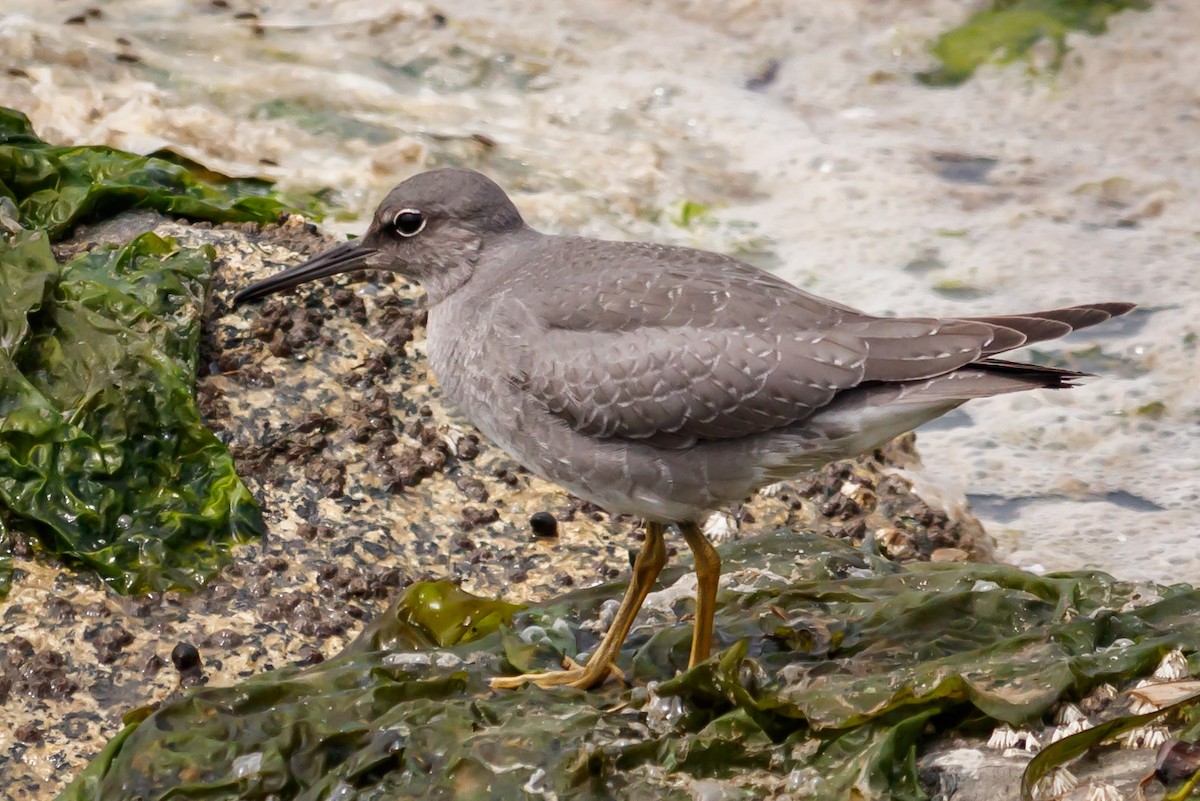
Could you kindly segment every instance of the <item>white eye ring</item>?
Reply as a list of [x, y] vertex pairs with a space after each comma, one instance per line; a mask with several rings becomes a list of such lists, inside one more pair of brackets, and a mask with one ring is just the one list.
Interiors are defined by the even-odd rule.
[[423, 213], [416, 209], [406, 208], [400, 210], [394, 215], [392, 223], [393, 229], [400, 235], [404, 237], [411, 237], [420, 233], [426, 225], [426, 218]]

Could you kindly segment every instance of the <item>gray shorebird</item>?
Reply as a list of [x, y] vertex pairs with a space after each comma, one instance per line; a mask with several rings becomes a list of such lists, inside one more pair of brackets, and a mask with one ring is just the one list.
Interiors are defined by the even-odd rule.
[[365, 235], [239, 291], [234, 302], [251, 300], [322, 277], [358, 269], [391, 270], [420, 283], [428, 299], [427, 353], [445, 396], [491, 440], [532, 471], [611, 512], [637, 515], [645, 521], [645, 540], [615, 619], [586, 665], [571, 664], [564, 670], [493, 679], [492, 687], [511, 688], [522, 684], [592, 686], [606, 678], [649, 590], [666, 562], [664, 529], [675, 524], [694, 555], [698, 585], [690, 664], [708, 658], [721, 562], [697, 523], [713, 509], [745, 498], [761, 487], [871, 449], [974, 398], [1030, 389], [1069, 387], [1082, 373], [1010, 362], [995, 357], [1022, 345], [1055, 338], [1132, 310], [1130, 302], [1099, 303], [1025, 314], [959, 318], [881, 318], [804, 292], [781, 279], [724, 255], [681, 247], [542, 234], [528, 226], [500, 186], [473, 170], [441, 169], [418, 174], [395, 187], [381, 203]]

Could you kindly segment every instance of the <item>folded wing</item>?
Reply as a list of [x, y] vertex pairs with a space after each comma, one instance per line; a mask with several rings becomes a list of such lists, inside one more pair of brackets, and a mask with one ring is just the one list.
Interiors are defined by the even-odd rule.
[[[698, 441], [726, 439], [762, 433], [801, 422], [843, 394], [894, 383], [925, 382], [1025, 344], [1058, 337], [1131, 310], [1132, 304], [1095, 304], [1027, 314], [957, 319], [875, 317], [806, 293], [776, 278], [715, 254], [695, 252], [695, 269], [656, 270], [661, 245], [629, 245], [628, 262], [613, 273], [600, 269], [560, 295], [527, 291], [532, 315], [542, 324], [542, 335], [527, 348], [514, 381], [572, 429], [592, 437], [648, 441], [661, 447], [686, 447]], [[981, 393], [981, 382], [957, 382], [975, 398]], [[577, 306], [580, 296], [591, 300], [584, 309]], [[1065, 385], [1048, 379], [1046, 386]]]

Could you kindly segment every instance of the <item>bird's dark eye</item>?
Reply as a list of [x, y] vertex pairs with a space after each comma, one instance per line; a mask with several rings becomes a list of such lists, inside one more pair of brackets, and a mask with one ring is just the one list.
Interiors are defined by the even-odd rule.
[[411, 237], [416, 235], [425, 227], [426, 221], [425, 217], [421, 212], [414, 209], [403, 209], [397, 212], [393, 220], [393, 226], [400, 235], [406, 237]]

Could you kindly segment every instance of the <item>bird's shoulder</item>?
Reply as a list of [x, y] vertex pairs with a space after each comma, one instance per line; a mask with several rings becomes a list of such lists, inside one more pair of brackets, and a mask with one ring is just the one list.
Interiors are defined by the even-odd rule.
[[634, 330], [645, 326], [702, 328], [768, 324], [774, 320], [785, 321], [791, 326], [817, 329], [835, 325], [846, 315], [860, 314], [847, 306], [808, 294], [786, 281], [729, 256], [709, 251], [656, 243], [608, 241], [579, 237], [546, 236], [506, 272], [505, 289], [542, 325], [551, 329], [603, 331]]

